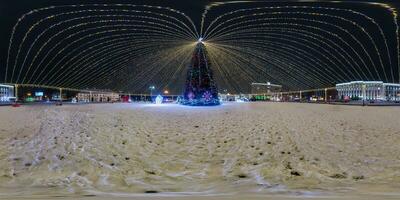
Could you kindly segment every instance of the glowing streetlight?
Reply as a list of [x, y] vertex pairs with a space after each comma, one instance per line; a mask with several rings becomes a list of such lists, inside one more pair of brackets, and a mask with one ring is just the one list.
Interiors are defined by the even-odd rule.
[[170, 91], [166, 90], [165, 89], [164, 94], [169, 94], [169, 92]]
[[203, 38], [201, 36], [198, 40], [198, 43], [203, 43]]
[[149, 87], [150, 91], [150, 98], [152, 102], [152, 92], [155, 88], [155, 86], [151, 86]]

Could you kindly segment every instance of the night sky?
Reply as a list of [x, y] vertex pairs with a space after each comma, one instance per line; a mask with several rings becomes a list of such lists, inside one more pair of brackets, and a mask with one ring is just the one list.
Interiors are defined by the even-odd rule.
[[124, 0], [107, 0], [105, 1], [99, 0], [34, 0], [2, 0], [0, 3], [0, 22], [1, 26], [0, 33], [0, 48], [1, 46], [0, 62], [1, 70], [4, 70], [4, 61], [7, 54], [7, 50], [12, 29], [19, 17], [35, 8], [40, 8], [50, 6], [61, 5], [84, 4], [97, 4], [106, 3], [110, 4], [115, 3], [141, 4], [170, 7], [184, 12], [192, 18], [198, 24], [200, 20], [204, 7], [211, 1], [203, 0], [197, 0], [193, 1], [183, 0]]
[[[361, 17], [339, 12], [322, 10], [322, 14], [336, 14], [343, 18], [352, 20], [364, 27], [371, 36], [362, 35], [360, 31], [347, 24], [338, 24], [337, 20], [322, 16], [321, 19], [338, 25], [353, 34], [365, 45], [365, 49], [358, 48], [358, 44], [346, 35], [345, 31], [338, 34], [343, 34], [344, 42], [348, 42], [348, 47], [341, 41], [330, 40], [340, 46], [331, 49], [325, 54], [316, 54], [322, 51], [326, 43], [316, 40], [309, 44], [315, 48], [317, 53], [303, 48], [301, 40], [294, 42], [289, 41], [294, 37], [279, 33], [284, 40], [276, 39], [276, 33], [265, 37], [260, 34], [249, 36], [251, 32], [235, 35], [231, 35], [213, 39], [209, 44], [216, 44], [218, 48], [208, 48], [210, 54], [227, 56], [225, 61], [216, 59], [211, 61], [215, 74], [220, 89], [228, 89], [233, 92], [249, 92], [250, 82], [265, 82], [269, 81], [283, 85], [286, 90], [328, 87], [340, 82], [358, 79], [373, 80], [381, 80], [387, 82], [400, 82], [396, 29], [391, 11], [380, 4], [375, 5], [366, 3], [372, 1], [346, 1], [346, 3], [334, 3], [327, 1], [262, 1], [254, 3], [237, 3], [214, 7], [207, 14], [205, 26], [218, 16], [239, 9], [252, 9], [257, 7], [276, 6], [315, 6], [329, 8], [349, 9], [365, 14], [374, 20], [381, 26], [388, 45], [384, 47], [382, 38], [378, 29]], [[51, 84], [62, 87], [80, 88], [96, 88], [118, 90], [140, 93], [147, 90], [149, 84], [156, 84], [159, 89], [168, 88], [175, 93], [181, 93], [186, 69], [178, 69], [181, 61], [185, 59], [189, 62], [190, 51], [171, 60], [166, 59], [175, 47], [181, 45], [183, 49], [189, 41], [183, 38], [181, 43], [175, 41], [162, 43], [158, 48], [154, 48], [154, 55], [150, 53], [134, 57], [117, 70], [111, 70], [112, 75], [102, 75], [100, 81], [95, 77], [88, 83], [78, 85], [67, 81], [47, 81], [48, 76], [38, 77], [44, 79], [41, 84], [46, 85]], [[52, 6], [56, 6], [80, 4], [124, 4], [147, 5], [167, 7], [183, 12], [192, 19], [197, 30], [200, 31], [201, 17], [205, 7], [215, 1], [195, 0], [197, 1], [179, 0], [139, 1], [116, 1], [40, 0], [2, 0], [0, 4], [0, 82], [25, 83], [38, 83], [33, 81], [39, 73], [32, 73], [39, 62], [32, 62], [32, 71], [25, 71], [27, 67], [21, 70], [21, 79], [13, 79], [5, 80], [7, 52], [12, 29], [19, 17], [32, 10]], [[44, 13], [26, 19], [17, 31], [15, 37], [16, 42], [20, 41], [30, 25], [34, 24], [37, 20], [50, 14], [56, 14], [65, 10], [60, 9], [50, 13]], [[276, 14], [280, 23], [293, 23], [287, 18], [303, 17], [302, 14], [292, 14], [288, 15]], [[303, 53], [291, 55], [291, 51], [278, 47], [282, 43], [287, 44], [293, 48], [305, 49]], [[326, 25], [304, 21], [300, 23], [322, 29], [331, 28]], [[28, 37], [20, 55], [25, 56], [27, 47], [34, 41], [34, 37]], [[377, 3], [386, 3], [392, 8], [399, 8], [399, 3], [394, 3], [390, 1], [373, 1]], [[261, 20], [265, 15], [253, 17], [255, 26], [262, 27]], [[12, 46], [10, 61], [14, 62], [17, 46]], [[315, 12], [309, 9], [291, 9], [292, 12]], [[82, 77], [90, 79], [94, 71], [82, 73]], [[277, 49], [276, 55], [271, 52], [272, 57], [264, 56], [271, 50]], [[23, 60], [20, 58], [17, 63], [16, 75]], [[60, 56], [64, 55], [79, 46], [73, 46], [67, 51], [63, 52]], [[47, 49], [43, 49], [43, 56], [55, 43], [51, 43]], [[33, 60], [35, 56], [28, 56], [27, 65]], [[329, 38], [328, 33], [323, 33], [322, 38]], [[261, 47], [260, 44], [272, 44], [268, 47]], [[370, 42], [370, 37], [374, 40], [376, 48]], [[64, 60], [67, 64], [69, 59], [73, 59], [72, 55]], [[32, 52], [39, 51], [39, 47], [34, 47]], [[288, 26], [292, 30], [297, 30], [295, 26]], [[361, 58], [354, 58], [358, 52]], [[120, 58], [109, 56], [110, 60]], [[357, 68], [349, 68], [353, 63]], [[285, 9], [280, 9], [273, 12], [281, 12]], [[318, 18], [309, 17], [308, 20], [313, 20]], [[43, 38], [49, 38], [53, 32]], [[336, 77], [331, 72], [339, 73]], [[32, 34], [38, 36], [39, 31]], [[256, 45], [248, 41], [256, 41]], [[313, 32], [311, 27], [306, 30]], [[285, 55], [278, 54], [281, 50]], [[114, 67], [107, 63], [108, 68]], [[81, 70], [75, 68], [66, 70]], [[340, 52], [335, 56], [334, 51]], [[290, 62], [289, 58], [296, 59]], [[190, 62], [182, 64], [187, 66]], [[68, 20], [67, 16], [62, 20]], [[57, 55], [49, 54], [49, 57]], [[158, 59], [163, 61], [154, 62]], [[279, 40], [280, 43], [273, 43]], [[320, 63], [327, 63], [326, 66]]]

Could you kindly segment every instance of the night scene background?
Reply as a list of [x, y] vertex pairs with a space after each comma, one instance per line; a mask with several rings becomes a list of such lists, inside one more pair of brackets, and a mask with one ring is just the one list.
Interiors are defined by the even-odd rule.
[[0, 199], [107, 199], [256, 200], [275, 199], [288, 200], [309, 199], [331, 200], [400, 199], [400, 55], [398, 1], [265, 0], [219, 1], [185, 0], [0, 0]]
[[[195, 48], [186, 46], [204, 36], [200, 33], [202, 26], [202, 15], [206, 6], [211, 6], [204, 21], [203, 30], [207, 29], [211, 22], [220, 16], [239, 9], [249, 9], [226, 15], [210, 26], [218, 32], [205, 40], [212, 65], [219, 88], [237, 93], [249, 93], [251, 82], [270, 82], [283, 85], [286, 90], [292, 90], [330, 87], [337, 83], [358, 80], [365, 80], [391, 82], [399, 82], [398, 45], [395, 21], [397, 3], [382, 1], [371, 2], [365, 1], [300, 1], [253, 1], [249, 2], [177, 1], [40, 1], [2, 1], [0, 6], [1, 12], [1, 82], [12, 83], [46, 85], [78, 89], [89, 88], [107, 89], [137, 93], [146, 91], [149, 85], [156, 84], [158, 88], [169, 88], [173, 93], [180, 94], [183, 90], [187, 67], [190, 63], [188, 57]], [[174, 24], [197, 33], [188, 37], [177, 34], [172, 38], [170, 33], [162, 35], [164, 21], [155, 25], [156, 17], [165, 21], [166, 17], [148, 13], [157, 10], [167, 15], [177, 17], [178, 21], [170, 19], [169, 29]], [[121, 45], [122, 36], [114, 45], [112, 41], [104, 45], [109, 51], [103, 51], [92, 57], [87, 54], [78, 54], [83, 51], [89, 53], [101, 47], [92, 41], [99, 37], [117, 38], [118, 34], [130, 33], [138, 33], [127, 38], [126, 45]], [[143, 4], [170, 8], [187, 15], [187, 19], [181, 14], [163, 9], [139, 7], [144, 13], [132, 13], [132, 4], [139, 5]], [[13, 45], [9, 46], [13, 27], [21, 16], [35, 9], [45, 8], [51, 6], [56, 7], [29, 14], [20, 22], [13, 36]], [[128, 47], [130, 54], [112, 51]], [[57, 16], [43, 21], [38, 24], [34, 24], [51, 15]], [[71, 35], [84, 28], [88, 30], [79, 34]], [[85, 7], [70, 7], [70, 5], [89, 5]], [[93, 9], [88, 12], [74, 12], [87, 9]], [[131, 15], [128, 20], [120, 20], [127, 15]], [[70, 20], [75, 17], [81, 17], [80, 20]], [[224, 54], [225, 59], [216, 59]], [[71, 14], [57, 15], [63, 12]], [[149, 25], [153, 27], [144, 31]]]

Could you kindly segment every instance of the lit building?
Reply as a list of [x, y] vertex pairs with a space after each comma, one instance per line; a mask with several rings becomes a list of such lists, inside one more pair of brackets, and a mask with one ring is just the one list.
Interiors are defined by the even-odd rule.
[[9, 102], [14, 100], [15, 99], [14, 94], [14, 86], [6, 85], [4, 85], [0, 84], [0, 103]]
[[282, 88], [282, 86], [280, 85], [272, 84], [269, 82], [265, 83], [252, 83], [251, 86], [251, 90], [252, 94], [257, 95], [272, 95], [272, 93], [280, 92]]
[[282, 86], [280, 85], [272, 84], [269, 82], [265, 83], [252, 83], [251, 86], [252, 98], [250, 98], [254, 101], [260, 101], [275, 100], [279, 100], [275, 94], [279, 93], [282, 89]]
[[370, 100], [394, 101], [400, 101], [400, 84], [388, 83], [384, 83], [381, 81], [352, 81], [354, 82], [342, 83], [336, 85], [336, 90], [338, 91], [338, 95], [339, 99], [356, 99], [363, 100], [361, 99]]
[[108, 92], [90, 91], [92, 92], [82, 92], [77, 94], [77, 100], [80, 102], [116, 102], [120, 100], [120, 96], [118, 93]]

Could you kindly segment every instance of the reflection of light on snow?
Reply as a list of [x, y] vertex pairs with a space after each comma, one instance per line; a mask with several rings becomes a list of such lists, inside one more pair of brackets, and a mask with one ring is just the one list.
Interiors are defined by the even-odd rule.
[[253, 172], [253, 175], [255, 180], [258, 185], [266, 186], [270, 187], [272, 185], [264, 179], [258, 172]]
[[242, 98], [244, 97], [240, 98], [236, 98], [236, 100], [235, 101], [239, 103], [247, 102], [250, 101], [246, 98]]
[[145, 107], [173, 107], [172, 104], [144, 104]]
[[139, 103], [133, 102], [133, 103], [129, 105], [134, 108], [135, 107], [139, 107], [137, 108], [143, 107], [154, 108], [154, 109], [158, 108], [162, 108], [162, 110], [167, 110], [172, 112], [186, 110], [216, 110], [225, 109], [228, 107], [233, 106], [239, 103], [233, 102], [225, 102], [219, 106], [188, 106], [182, 105], [178, 103], [164, 103], [160, 104], [150, 103]]

